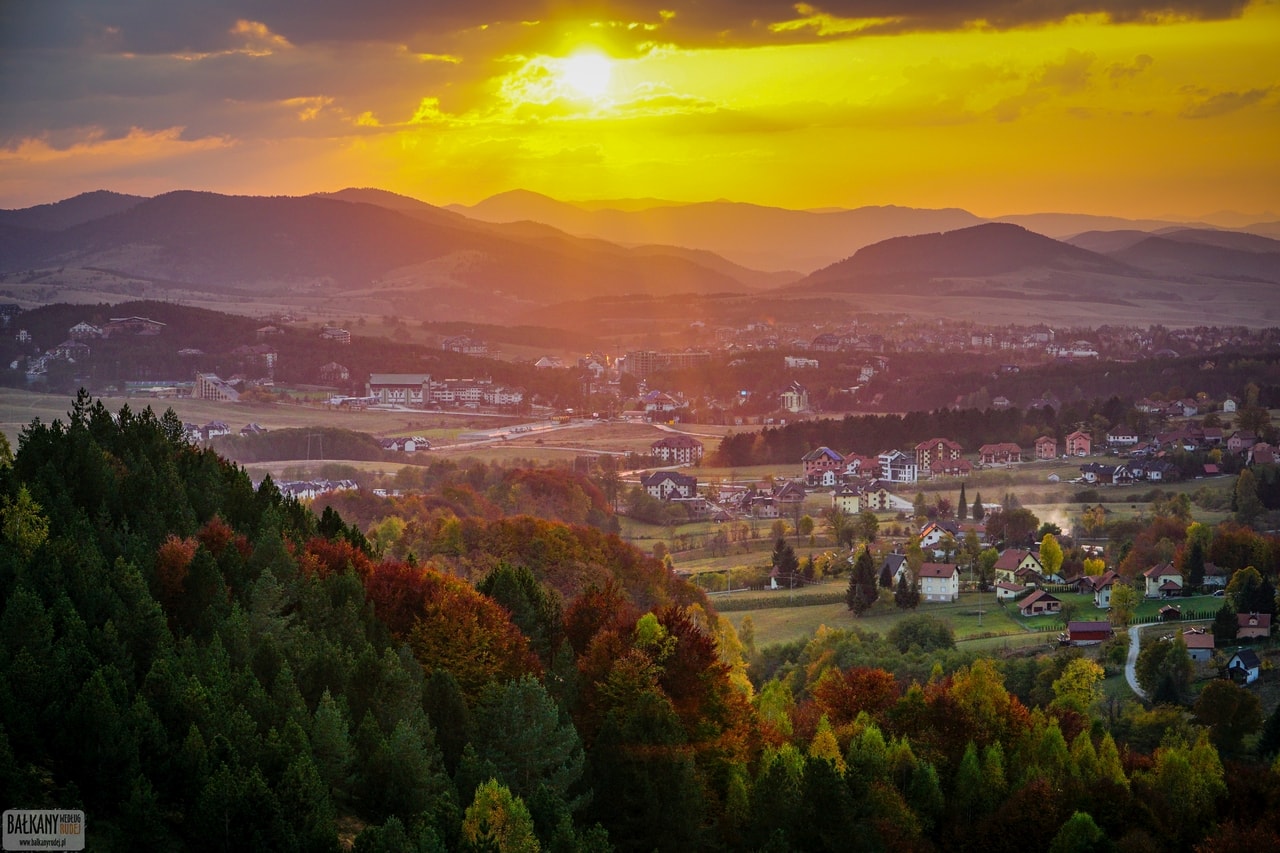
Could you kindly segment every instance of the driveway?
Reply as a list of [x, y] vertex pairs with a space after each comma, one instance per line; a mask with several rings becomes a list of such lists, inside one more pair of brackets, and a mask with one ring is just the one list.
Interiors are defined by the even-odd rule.
[[1125, 669], [1126, 679], [1130, 687], [1137, 696], [1146, 702], [1150, 698], [1138, 685], [1136, 674], [1136, 663], [1139, 652], [1140, 637], [1141, 635], [1140, 626], [1134, 625], [1129, 628], [1129, 646]]

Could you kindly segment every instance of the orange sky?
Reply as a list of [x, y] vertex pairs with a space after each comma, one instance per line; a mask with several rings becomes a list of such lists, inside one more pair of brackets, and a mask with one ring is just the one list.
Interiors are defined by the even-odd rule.
[[1065, 0], [1031, 4], [1007, 0], [834, 0], [825, 4], [749, 0], [562, 2], [372, 0], [368, 3], [170, 0], [161, 11], [146, 1], [64, 0], [0, 6], [0, 207], [21, 207], [100, 188], [149, 195], [179, 188], [258, 194], [291, 194], [373, 185], [437, 203], [472, 202], [504, 190], [523, 187], [565, 199], [651, 197], [690, 201], [723, 198], [796, 208], [877, 204], [965, 208], [980, 215], [1056, 210], [1132, 216], [1200, 216], [1223, 210], [1280, 219], [1280, 4], [1255, 0]]

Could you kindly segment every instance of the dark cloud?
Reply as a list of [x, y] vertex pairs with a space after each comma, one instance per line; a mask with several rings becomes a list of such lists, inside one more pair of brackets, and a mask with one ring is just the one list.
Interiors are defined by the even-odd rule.
[[1156, 22], [1171, 19], [1220, 20], [1239, 16], [1251, 0], [915, 0], [818, 0], [806, 3], [789, 0], [433, 0], [297, 0], [288, 3], [277, 0], [147, 0], [32, 2], [17, 1], [0, 4], [0, 44], [9, 47], [101, 47], [137, 53], [222, 50], [234, 45], [233, 29], [239, 20], [259, 22], [294, 43], [365, 40], [427, 45], [444, 42], [460, 31], [501, 22], [582, 20], [633, 23], [651, 26], [619, 31], [634, 43], [650, 40], [687, 46], [818, 40], [842, 35], [816, 26], [774, 31], [771, 26], [817, 15], [873, 21], [862, 33], [937, 31], [976, 26], [1004, 29], [1052, 24], [1074, 15], [1101, 15], [1117, 23]]
[[1212, 118], [1233, 112], [1259, 103], [1273, 91], [1275, 86], [1238, 92], [1232, 91], [1216, 93], [1200, 100], [1183, 110], [1180, 114], [1182, 118], [1197, 119]]

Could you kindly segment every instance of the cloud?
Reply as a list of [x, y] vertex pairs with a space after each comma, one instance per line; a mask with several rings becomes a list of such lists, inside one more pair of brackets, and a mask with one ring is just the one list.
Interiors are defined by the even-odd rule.
[[1127, 80], [1135, 78], [1154, 63], [1154, 58], [1146, 54], [1139, 54], [1132, 63], [1114, 63], [1108, 66], [1106, 73], [1111, 80], [1114, 87]]
[[1274, 91], [1276, 87], [1269, 87], [1238, 92], [1232, 91], [1216, 93], [1201, 99], [1184, 109], [1180, 114], [1181, 118], [1196, 119], [1212, 118], [1230, 113], [1258, 104]]
[[63, 0], [57, 3], [0, 3], [0, 47], [85, 47], [92, 44], [133, 53], [215, 52], [244, 46], [245, 23], [296, 46], [315, 43], [365, 41], [441, 44], [464, 32], [500, 24], [576, 22], [600, 29], [633, 48], [641, 41], [661, 41], [687, 47], [808, 41], [898, 32], [932, 32], [979, 28], [999, 30], [1049, 25], [1085, 15], [1114, 23], [1154, 24], [1182, 20], [1222, 20], [1241, 16], [1250, 0], [864, 0], [819, 0], [813, 3], [778, 0], [612, 0], [593, 3], [566, 3], [561, 0], [371, 0], [355, 4], [347, 0], [222, 0], [115, 0]]

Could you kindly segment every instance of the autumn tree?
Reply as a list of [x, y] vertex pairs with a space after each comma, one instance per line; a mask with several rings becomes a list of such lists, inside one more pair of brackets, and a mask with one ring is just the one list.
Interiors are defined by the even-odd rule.
[[1127, 628], [1134, 615], [1139, 602], [1138, 594], [1135, 588], [1127, 583], [1117, 581], [1112, 587], [1110, 602], [1110, 610], [1108, 616], [1112, 625], [1121, 628]]
[[469, 851], [495, 851], [499, 853], [539, 853], [541, 846], [534, 832], [533, 820], [525, 803], [519, 796], [513, 796], [507, 787], [492, 779], [478, 786], [472, 802], [466, 810], [462, 827], [463, 839]]
[[1057, 575], [1062, 565], [1064, 558], [1063, 551], [1056, 537], [1051, 533], [1045, 533], [1041, 542], [1039, 556], [1040, 562], [1045, 567], [1046, 576], [1051, 577]]

